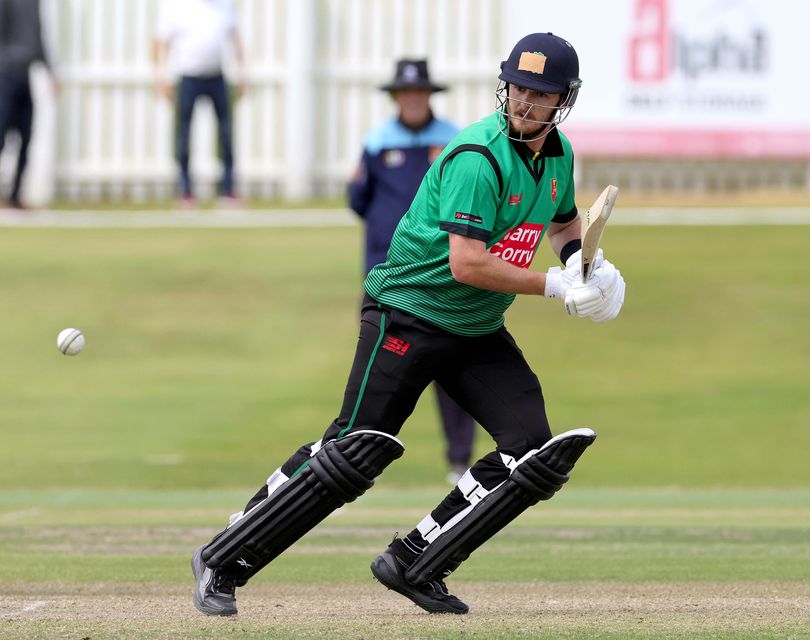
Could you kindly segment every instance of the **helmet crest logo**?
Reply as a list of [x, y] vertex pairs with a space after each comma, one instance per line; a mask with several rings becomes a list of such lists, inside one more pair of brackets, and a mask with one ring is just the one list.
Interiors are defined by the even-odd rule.
[[539, 74], [543, 74], [547, 58], [542, 53], [536, 52], [523, 52], [520, 57], [518, 67], [518, 71], [527, 71]]

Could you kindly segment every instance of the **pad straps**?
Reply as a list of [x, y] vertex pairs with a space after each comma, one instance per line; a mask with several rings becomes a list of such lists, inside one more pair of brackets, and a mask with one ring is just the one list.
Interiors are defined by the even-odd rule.
[[328, 442], [315, 453], [305, 465], [271, 494], [236, 521], [206, 546], [202, 553], [203, 560], [209, 568], [221, 568], [241, 585], [336, 509], [362, 495], [389, 464], [402, 455], [404, 447], [398, 439], [386, 433], [368, 430], [359, 430], [347, 434], [342, 438]]
[[597, 437], [591, 429], [577, 429], [562, 434], [551, 440], [539, 450], [533, 450], [516, 462], [508, 479], [489, 493], [471, 477], [458, 485], [460, 489], [470, 503], [469, 507], [440, 527], [429, 515], [417, 527], [425, 540], [429, 543], [405, 574], [406, 580], [413, 584], [422, 584], [437, 578], [441, 579], [453, 571], [476, 549], [528, 508], [541, 500], [549, 500], [568, 480], [570, 471], [581, 454]]

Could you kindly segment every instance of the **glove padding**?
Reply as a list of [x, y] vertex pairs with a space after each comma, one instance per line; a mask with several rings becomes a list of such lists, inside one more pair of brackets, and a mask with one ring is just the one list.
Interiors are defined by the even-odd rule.
[[[570, 256], [565, 264], [564, 270], [559, 267], [551, 267], [547, 273], [547, 280], [544, 295], [550, 298], [560, 298], [564, 299], [569, 288], [575, 284], [581, 283], [581, 249]], [[599, 248], [592, 263], [592, 272], [602, 264], [604, 260], [603, 251]]]
[[[581, 249], [570, 255], [565, 264], [565, 269], [561, 274], [563, 279], [563, 283], [566, 289], [581, 281], [581, 274], [582, 252]], [[604, 263], [604, 254], [600, 247], [595, 255], [591, 265], [591, 273], [599, 268]]]
[[604, 260], [592, 272], [587, 283], [578, 282], [567, 289], [565, 297], [565, 306], [567, 314], [582, 317], [590, 317], [594, 322], [601, 323], [614, 319], [620, 311], [623, 304], [626, 285], [619, 271], [608, 260]]

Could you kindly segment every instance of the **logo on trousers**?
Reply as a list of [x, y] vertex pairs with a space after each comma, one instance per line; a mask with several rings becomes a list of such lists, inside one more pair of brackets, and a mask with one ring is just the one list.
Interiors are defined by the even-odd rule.
[[401, 339], [389, 335], [385, 337], [382, 346], [382, 348], [399, 356], [404, 356], [410, 348], [411, 344]]

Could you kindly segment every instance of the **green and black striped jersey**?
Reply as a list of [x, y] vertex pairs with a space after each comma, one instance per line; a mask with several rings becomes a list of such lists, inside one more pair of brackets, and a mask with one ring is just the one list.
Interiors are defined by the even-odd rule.
[[555, 129], [547, 137], [541, 152], [534, 154], [525, 144], [512, 141], [499, 131], [499, 113], [494, 113], [463, 130], [444, 150], [428, 171], [409, 209], [397, 227], [385, 262], [370, 270], [364, 285], [369, 295], [383, 304], [399, 309], [458, 335], [480, 335], [496, 331], [503, 325], [505, 312], [516, 296], [482, 289], [455, 281], [450, 270], [448, 233], [456, 233], [484, 241], [490, 252], [519, 267], [529, 268], [550, 221], [566, 222], [577, 215], [574, 199], [573, 154], [569, 140]]

